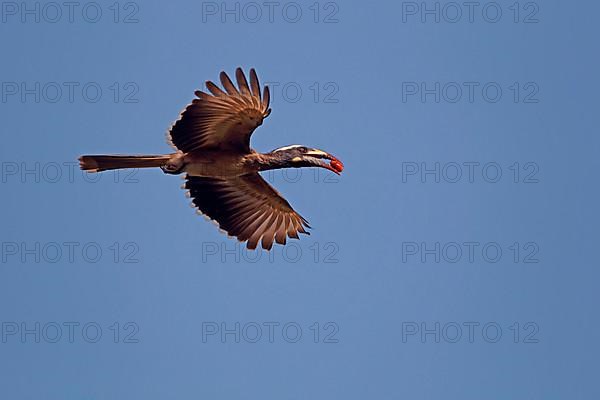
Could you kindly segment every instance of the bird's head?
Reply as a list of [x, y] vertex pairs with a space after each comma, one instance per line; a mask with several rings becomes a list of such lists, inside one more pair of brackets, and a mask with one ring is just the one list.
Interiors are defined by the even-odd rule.
[[300, 145], [290, 145], [273, 150], [270, 154], [270, 156], [281, 162], [283, 167], [293, 168], [308, 167], [319, 167], [327, 169], [339, 175], [343, 170], [344, 167], [342, 162], [332, 155], [324, 151]]

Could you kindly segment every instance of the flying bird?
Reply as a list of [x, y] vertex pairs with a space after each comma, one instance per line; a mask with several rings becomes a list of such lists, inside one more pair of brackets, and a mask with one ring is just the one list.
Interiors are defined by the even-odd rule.
[[161, 168], [165, 174], [186, 174], [184, 188], [197, 211], [215, 222], [223, 231], [242, 242], [247, 242], [247, 248], [255, 249], [260, 241], [263, 249], [270, 250], [274, 242], [284, 245], [287, 238], [299, 238], [299, 233], [308, 234], [309, 224], [280, 194], [259, 175], [260, 171], [285, 168], [316, 167], [324, 168], [339, 175], [344, 167], [341, 161], [325, 151], [300, 145], [291, 145], [279, 148], [267, 153], [260, 153], [250, 148], [250, 136], [270, 113], [270, 93], [267, 85], [261, 93], [258, 77], [254, 69], [250, 69], [250, 84], [247, 80], [241, 68], [236, 69], [237, 88], [225, 72], [220, 73], [222, 89], [210, 81], [205, 82], [209, 92], [195, 91], [196, 98], [181, 112], [180, 116], [167, 133], [167, 139], [176, 152], [163, 155], [84, 155], [79, 158], [81, 170], [92, 172], [129, 168]]

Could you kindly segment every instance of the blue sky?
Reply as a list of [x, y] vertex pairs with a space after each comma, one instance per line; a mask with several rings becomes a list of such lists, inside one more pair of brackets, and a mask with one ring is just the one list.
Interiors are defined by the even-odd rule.
[[[596, 305], [598, 200], [597, 179], [599, 141], [595, 127], [599, 81], [595, 15], [600, 11], [597, 2], [481, 2], [470, 7], [452, 2], [256, 2], [104, 2], [75, 4], [3, 2], [0, 18], [2, 143], [1, 159], [0, 364], [3, 398], [145, 398], [331, 398], [590, 399], [600, 394], [593, 382], [598, 353]], [[346, 168], [341, 177], [309, 170], [264, 175], [313, 226], [312, 235], [271, 253], [248, 252], [196, 215], [179, 187], [183, 181], [156, 170], [87, 176], [76, 169], [76, 157], [88, 153], [158, 153], [171, 151], [163, 139], [167, 129], [206, 80], [216, 80], [221, 69], [233, 73], [237, 66], [257, 68], [260, 79], [273, 87], [273, 113], [255, 133], [251, 143], [259, 152], [297, 143], [326, 150], [342, 159]]]

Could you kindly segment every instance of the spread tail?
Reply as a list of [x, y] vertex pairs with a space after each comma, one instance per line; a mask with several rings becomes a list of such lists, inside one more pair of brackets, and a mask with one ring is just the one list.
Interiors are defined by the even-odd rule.
[[91, 172], [99, 172], [109, 170], [129, 168], [142, 168], [161, 167], [167, 164], [167, 163], [173, 155], [84, 155], [79, 158], [80, 169]]

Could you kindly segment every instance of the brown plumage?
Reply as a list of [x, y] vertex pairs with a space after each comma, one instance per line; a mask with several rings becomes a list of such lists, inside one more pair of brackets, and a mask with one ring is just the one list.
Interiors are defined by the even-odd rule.
[[264, 154], [258, 153], [250, 148], [250, 136], [270, 113], [270, 97], [269, 88], [265, 86], [262, 94], [255, 70], [250, 69], [250, 84], [239, 67], [236, 71], [237, 88], [224, 71], [219, 75], [223, 90], [210, 81], [205, 83], [209, 93], [195, 91], [196, 97], [184, 110], [167, 134], [168, 141], [177, 152], [165, 155], [119, 156], [107, 155], [88, 155], [79, 157], [82, 170], [94, 172], [123, 168], [136, 168], [159, 167], [167, 174], [186, 173], [186, 182], [184, 186], [198, 211], [217, 223], [222, 230], [242, 241], [247, 241], [247, 247], [254, 250], [260, 241], [264, 249], [271, 249], [274, 242], [285, 244], [287, 238], [298, 238], [300, 233], [307, 234], [308, 222], [292, 208], [286, 200], [257, 173], [261, 171], [280, 168], [317, 167], [325, 168], [339, 174], [343, 168], [342, 163], [335, 157], [323, 151], [296, 145], [283, 147]]
[[256, 173], [225, 179], [187, 176], [185, 186], [193, 199], [193, 203], [201, 212], [219, 223], [219, 227], [232, 236], [236, 237], [241, 241], [248, 241], [247, 246], [252, 249], [256, 247], [258, 242], [262, 239], [263, 248], [270, 249], [273, 243], [274, 236], [278, 244], [286, 244], [286, 236], [298, 239], [298, 233], [308, 234], [304, 227], [309, 227], [307, 221], [295, 211], [285, 199]]
[[202, 149], [211, 149], [228, 150], [246, 153], [250, 153], [250, 137], [253, 132], [270, 113], [269, 104], [270, 98], [268, 86], [264, 88], [262, 99], [255, 70], [251, 69], [250, 73], [253, 91], [251, 92], [243, 72], [238, 68], [236, 75], [240, 90], [238, 91], [225, 72], [221, 72], [221, 82], [227, 93], [223, 92], [211, 81], [205, 83], [212, 95], [201, 91], [195, 91], [197, 97], [184, 111], [168, 133], [168, 139], [177, 150], [185, 152], [191, 152]]

